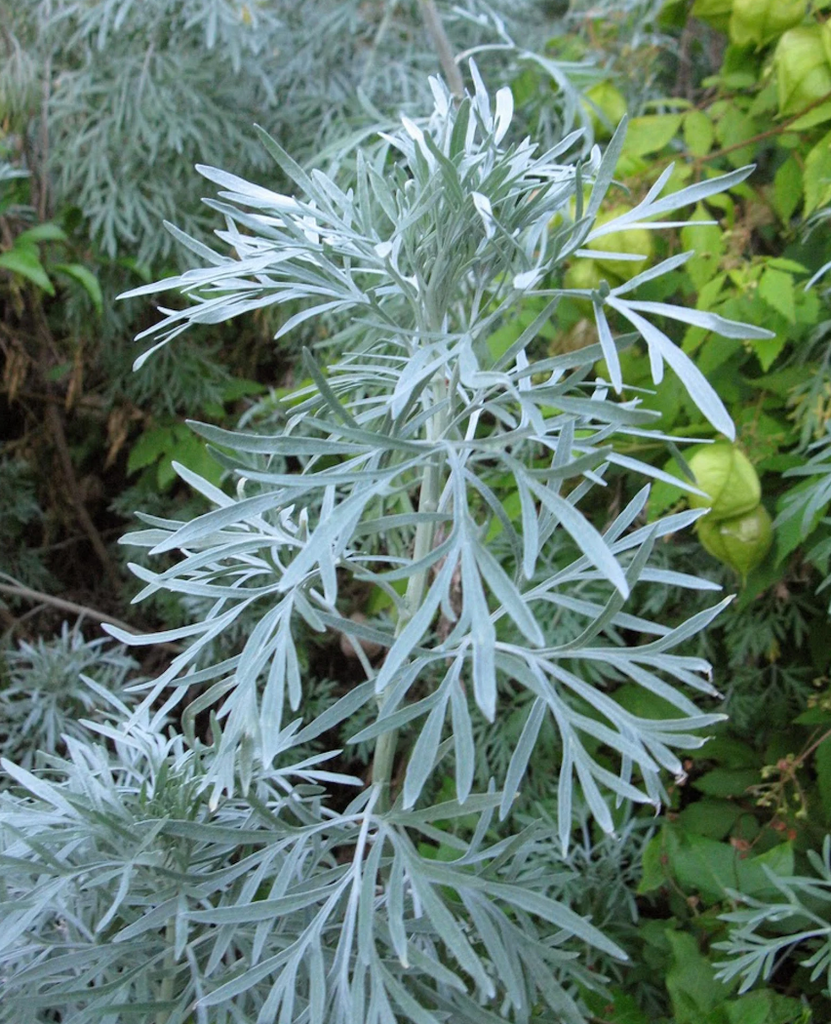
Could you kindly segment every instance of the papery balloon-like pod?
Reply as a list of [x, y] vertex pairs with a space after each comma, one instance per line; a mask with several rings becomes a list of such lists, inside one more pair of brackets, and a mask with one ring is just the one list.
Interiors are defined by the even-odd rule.
[[759, 504], [755, 509], [742, 515], [714, 522], [709, 516], [699, 521], [697, 529], [700, 542], [709, 553], [734, 569], [744, 578], [763, 561], [773, 542], [773, 532], [771, 518], [764, 506]]
[[717, 443], [699, 448], [688, 460], [689, 467], [694, 474], [696, 485], [706, 496], [689, 494], [689, 505], [694, 508], [710, 508], [710, 512], [706, 519], [711, 522], [729, 519], [751, 511], [760, 503], [761, 491], [759, 478], [753, 465], [740, 449], [730, 443]]
[[799, 24], [805, 16], [807, 5], [806, 0], [734, 0], [729, 23], [730, 41], [740, 46], [752, 45], [761, 48], [779, 37], [788, 30]]
[[777, 77], [779, 113], [785, 115], [799, 112], [823, 99], [831, 89], [831, 28], [828, 23], [821, 25], [800, 26], [789, 30], [782, 35], [777, 45], [774, 57], [774, 65]]
[[[645, 270], [654, 252], [653, 234], [649, 229], [641, 227], [629, 227], [591, 239], [587, 244], [587, 249], [599, 251], [595, 261], [602, 270], [611, 273], [622, 280], [626, 280]], [[618, 206], [597, 217], [595, 227], [599, 227], [631, 211], [631, 206]], [[611, 259], [602, 255], [604, 253], [624, 253], [641, 256], [643, 260], [633, 260]]]

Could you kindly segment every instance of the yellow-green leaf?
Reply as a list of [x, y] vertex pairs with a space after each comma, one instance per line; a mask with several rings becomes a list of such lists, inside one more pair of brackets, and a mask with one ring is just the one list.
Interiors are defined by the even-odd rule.
[[691, 154], [700, 157], [708, 154], [712, 145], [715, 132], [713, 122], [706, 114], [698, 110], [691, 110], [684, 116], [683, 129], [685, 145]]
[[831, 120], [831, 99], [811, 109], [789, 125], [789, 131], [797, 132], [806, 130], [824, 122]]
[[743, 166], [754, 158], [754, 149], [751, 142], [747, 147], [735, 148], [738, 144], [750, 140], [756, 135], [758, 128], [756, 121], [738, 107], [732, 104], [726, 107], [716, 126], [716, 135], [721, 144], [726, 147], [731, 147], [727, 158], [735, 166]]
[[722, 289], [726, 280], [726, 275], [722, 273], [713, 278], [700, 287], [697, 301], [696, 308], [703, 310], [711, 310], [721, 295]]
[[778, 333], [772, 338], [754, 339], [746, 343], [752, 349], [762, 369], [766, 373], [782, 351], [787, 341], [786, 334]]
[[831, 199], [831, 132], [829, 132], [811, 150], [806, 157], [803, 177], [804, 183], [805, 207], [805, 214], [809, 214]]
[[604, 80], [594, 85], [585, 92], [586, 105], [591, 119], [595, 137], [601, 139], [608, 139], [627, 112], [627, 106], [626, 99], [617, 87], [610, 81]]
[[154, 463], [175, 444], [175, 437], [172, 424], [164, 426], [152, 428], [144, 431], [133, 445], [128, 458], [127, 473], [132, 474], [143, 468]]
[[758, 292], [760, 296], [766, 303], [779, 312], [791, 323], [795, 322], [794, 278], [788, 273], [767, 266], [759, 281]]
[[799, 163], [792, 154], [779, 168], [775, 174], [772, 204], [775, 210], [783, 222], [788, 222], [797, 208], [802, 198], [803, 184], [803, 174]]
[[678, 132], [683, 120], [683, 115], [677, 114], [665, 114], [661, 115], [649, 115], [633, 118], [629, 124], [623, 150], [624, 154], [631, 157], [642, 156], [659, 151], [669, 144]]
[[687, 226], [681, 229], [681, 240], [685, 250], [694, 250], [696, 255], [687, 263], [685, 268], [696, 289], [700, 289], [714, 277], [724, 251], [723, 234], [718, 225], [710, 223], [699, 224], [695, 222], [712, 220], [705, 208], [698, 204]]

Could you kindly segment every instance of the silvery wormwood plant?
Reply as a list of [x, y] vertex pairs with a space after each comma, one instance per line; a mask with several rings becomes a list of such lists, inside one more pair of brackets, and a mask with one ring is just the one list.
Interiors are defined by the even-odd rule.
[[[689, 526], [700, 513], [692, 510], [641, 525], [647, 486], [599, 531], [580, 509], [588, 493], [600, 494], [610, 466], [663, 479], [661, 472], [615, 452], [615, 438], [654, 437], [652, 415], [623, 395], [618, 349], [640, 335], [648, 347], [655, 382], [669, 363], [715, 428], [732, 437], [733, 425], [707, 381], [653, 320], [667, 318], [743, 339], [767, 333], [705, 313], [631, 297], [640, 285], [680, 267], [686, 256], [674, 256], [616, 288], [590, 292], [600, 342], [582, 350], [531, 361], [537, 330], [556, 313], [558, 268], [583, 254], [585, 242], [631, 226], [662, 227], [664, 216], [744, 179], [748, 168], [662, 196], [669, 170], [629, 214], [595, 227], [622, 143], [623, 129], [585, 164], [566, 162], [575, 134], [543, 154], [528, 140], [507, 143], [513, 100], [505, 88], [491, 101], [473, 64], [474, 93], [456, 107], [444, 85], [433, 80], [434, 114], [359, 152], [348, 192], [317, 170], [307, 173], [267, 136], [263, 141], [297, 193], [283, 196], [218, 169], [199, 168], [219, 188], [225, 256], [171, 229], [204, 265], [153, 287], [173, 289], [193, 300], [150, 330], [162, 346], [193, 323], [218, 323], [272, 304], [290, 305], [281, 334], [313, 316], [341, 326], [337, 357], [326, 369], [306, 353], [307, 380], [285, 400], [281, 429], [273, 436], [194, 424], [236, 482], [232, 496], [180, 466], [180, 475], [215, 507], [187, 523], [151, 518], [125, 541], [169, 558], [161, 572], [135, 566], [145, 597], [161, 589], [202, 601], [207, 612], [191, 625], [140, 639], [109, 630], [127, 645], [166, 641], [183, 647], [134, 707], [117, 705], [89, 743], [72, 736], [65, 760], [47, 759], [35, 773], [4, 761], [13, 785], [2, 803], [4, 1021], [355, 1024], [581, 1020], [580, 987], [597, 985], [623, 949], [560, 900], [556, 875], [535, 868], [535, 851], [557, 845], [566, 864], [574, 813], [587, 811], [611, 834], [620, 802], [662, 803], [661, 772], [682, 773], [677, 750], [696, 749], [718, 715], [700, 713], [687, 693], [715, 694], [707, 662], [675, 651], [718, 613], [721, 603], [671, 628], [624, 610], [635, 585], [714, 589], [707, 581], [650, 566], [655, 541]], [[345, 633], [362, 661], [367, 677], [306, 722], [297, 637], [308, 630]], [[560, 737], [551, 776], [558, 817], [517, 826], [514, 807], [543, 727]], [[490, 770], [473, 742], [474, 724], [506, 715], [522, 698], [528, 712], [506, 770]], [[615, 686], [626, 680], [668, 700], [677, 712], [668, 720], [638, 717], [615, 701]], [[308, 747], [336, 737], [373, 746], [371, 776], [365, 781], [335, 770], [340, 751]], [[528, 294], [549, 298], [546, 309], [502, 351], [492, 338]], [[386, 594], [388, 612], [362, 624], [347, 617], [345, 582]], [[211, 658], [220, 636], [242, 615], [255, 622], [237, 653]], [[605, 314], [610, 308], [637, 333], [614, 338]], [[579, 629], [543, 631], [556, 608]], [[432, 797], [449, 777], [456, 795], [437, 804]], [[609, 383], [592, 376], [601, 356], [609, 367]]]

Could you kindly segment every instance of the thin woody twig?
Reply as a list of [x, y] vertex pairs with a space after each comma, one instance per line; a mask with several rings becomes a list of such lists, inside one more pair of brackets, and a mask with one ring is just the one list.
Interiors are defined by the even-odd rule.
[[751, 146], [768, 138], [783, 134], [791, 130], [791, 126], [815, 108], [831, 100], [831, 91], [811, 103], [797, 113], [790, 116], [772, 128], [759, 133], [741, 141], [718, 149], [696, 159], [695, 164], [700, 165], [747, 146]]
[[451, 92], [457, 101], [461, 101], [464, 97], [464, 85], [460, 70], [455, 60], [452, 47], [434, 0], [418, 0], [423, 21], [436, 49], [439, 61]]
[[108, 623], [134, 635], [142, 635], [140, 631], [119, 619], [84, 605], [48, 594], [22, 585], [15, 585], [0, 583], [0, 594], [22, 598], [26, 600], [47, 604], [60, 610], [87, 617], [102, 623]]
[[[139, 636], [145, 635], [144, 631], [137, 629], [124, 621], [85, 605], [61, 598], [18, 584], [12, 584], [0, 583], [0, 593], [30, 601], [49, 605], [63, 611], [88, 618], [103, 624], [111, 624], [132, 635]], [[175, 653], [181, 653], [183, 649], [181, 645], [166, 642], [155, 645], [159, 648]]]

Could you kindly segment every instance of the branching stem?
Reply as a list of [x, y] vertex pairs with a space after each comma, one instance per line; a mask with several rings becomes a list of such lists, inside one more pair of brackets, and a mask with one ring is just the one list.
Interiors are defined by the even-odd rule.
[[[378, 810], [382, 812], [388, 809], [390, 804], [390, 788], [397, 742], [397, 730], [391, 730], [379, 736], [374, 753], [372, 773], [373, 784], [379, 789]], [[396, 637], [400, 634], [419, 609], [423, 600], [430, 569], [426, 568], [414, 574], [409, 578], [404, 604], [396, 625]], [[430, 458], [425, 468], [420, 490], [418, 509], [420, 513], [436, 512], [441, 492], [441, 475], [438, 454]], [[433, 400], [439, 411], [428, 421], [427, 436], [430, 442], [437, 443], [447, 427], [447, 411], [443, 404], [447, 386], [443, 376], [438, 376], [433, 384]], [[435, 541], [435, 522], [419, 522], [416, 528], [412, 558], [415, 563], [427, 557], [432, 549]], [[386, 696], [383, 692], [378, 697], [379, 708], [383, 708]]]

